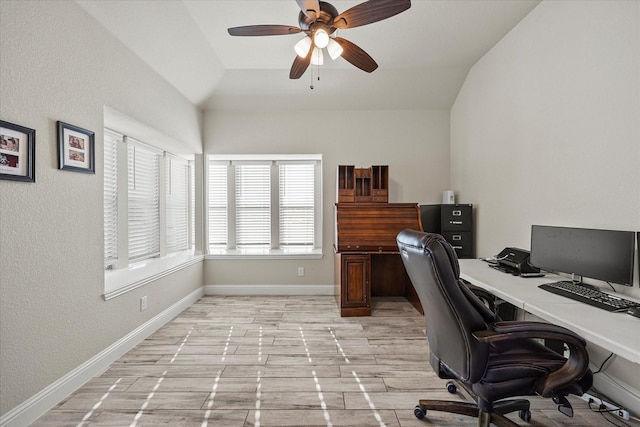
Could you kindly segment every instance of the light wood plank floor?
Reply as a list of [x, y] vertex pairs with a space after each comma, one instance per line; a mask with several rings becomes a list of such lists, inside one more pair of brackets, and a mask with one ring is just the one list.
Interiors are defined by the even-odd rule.
[[[229, 297], [205, 296], [116, 362], [103, 374], [93, 379], [35, 422], [34, 426], [397, 426], [476, 426], [476, 419], [430, 411], [425, 421], [416, 420], [412, 410], [420, 398], [467, 399], [463, 394], [451, 395], [445, 389], [445, 381], [437, 378], [428, 364], [428, 347], [424, 334], [424, 319], [404, 298], [374, 299], [372, 317], [341, 318], [333, 297]], [[533, 398], [532, 403], [532, 422], [527, 424], [515, 415], [509, 416], [521, 425], [544, 426], [595, 426], [612, 425], [600, 414], [592, 413], [582, 400], [570, 398], [576, 413], [572, 419], [560, 414], [550, 399]], [[625, 425], [613, 417], [606, 416], [616, 425]]]

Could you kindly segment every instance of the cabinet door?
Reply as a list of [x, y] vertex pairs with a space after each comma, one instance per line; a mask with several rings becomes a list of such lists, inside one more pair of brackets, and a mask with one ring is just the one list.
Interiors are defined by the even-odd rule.
[[341, 282], [342, 290], [342, 307], [369, 307], [370, 283], [370, 260], [368, 255], [342, 255], [342, 278]]

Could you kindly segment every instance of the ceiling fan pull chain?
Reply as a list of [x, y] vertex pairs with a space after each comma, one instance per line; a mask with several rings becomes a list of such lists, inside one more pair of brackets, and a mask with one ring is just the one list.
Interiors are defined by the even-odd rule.
[[310, 89], [312, 90], [314, 89], [313, 80], [313, 66], [311, 66], [310, 69]]

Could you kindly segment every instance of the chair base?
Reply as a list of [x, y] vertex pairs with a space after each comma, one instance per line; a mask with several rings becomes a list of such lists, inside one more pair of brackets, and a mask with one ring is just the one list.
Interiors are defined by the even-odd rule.
[[488, 427], [492, 424], [498, 427], [517, 427], [518, 424], [505, 417], [504, 414], [518, 411], [520, 418], [526, 421], [530, 421], [530, 404], [528, 400], [522, 399], [514, 399], [512, 400], [506, 400], [494, 403], [494, 412], [481, 411], [475, 403], [451, 401], [439, 400], [420, 400], [414, 412], [417, 418], [422, 419], [428, 410], [432, 410], [470, 416], [478, 418], [478, 427]]

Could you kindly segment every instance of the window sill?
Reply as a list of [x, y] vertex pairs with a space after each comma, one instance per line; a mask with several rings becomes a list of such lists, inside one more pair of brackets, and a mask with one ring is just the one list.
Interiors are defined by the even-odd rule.
[[245, 260], [250, 259], [321, 259], [323, 256], [322, 249], [311, 249], [304, 251], [296, 250], [296, 251], [277, 249], [232, 249], [234, 250], [223, 249], [217, 250], [211, 249], [209, 254], [205, 256], [205, 259], [241, 259]]
[[203, 255], [197, 255], [190, 251], [176, 252], [168, 255], [162, 258], [149, 259], [132, 264], [127, 268], [116, 270], [105, 270], [105, 283], [103, 297], [105, 301], [116, 297], [187, 267], [197, 263], [203, 259]]

